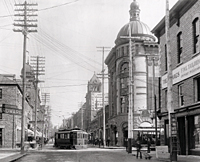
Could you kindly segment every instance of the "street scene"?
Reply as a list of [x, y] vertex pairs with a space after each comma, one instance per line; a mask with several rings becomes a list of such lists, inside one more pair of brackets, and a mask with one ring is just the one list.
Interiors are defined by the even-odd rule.
[[19, 162], [59, 161], [76, 162], [101, 162], [158, 161], [170, 161], [177, 162], [200, 161], [200, 43], [199, 39], [200, 33], [200, 0], [108, 0], [19, 0], [0, 0], [0, 149], [0, 162], [14, 161]]

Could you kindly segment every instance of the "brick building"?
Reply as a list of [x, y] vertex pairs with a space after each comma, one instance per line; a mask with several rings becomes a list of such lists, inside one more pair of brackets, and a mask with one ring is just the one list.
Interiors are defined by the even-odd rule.
[[[20, 143], [21, 139], [21, 115], [15, 115], [1, 112], [0, 115], [0, 147], [15, 147], [17, 143]], [[0, 75], [0, 103], [1, 107], [4, 104], [16, 106], [18, 109], [22, 109], [22, 91], [20, 87], [15, 78], [15, 75]], [[29, 121], [32, 120], [32, 108], [27, 99], [25, 102], [25, 110], [26, 108], [25, 115], [25, 127], [27, 131]], [[26, 134], [27, 135], [28, 131]]]
[[[179, 0], [172, 8], [170, 11], [170, 26], [169, 30], [170, 36], [170, 48], [172, 60], [173, 85], [172, 90], [173, 106], [175, 114], [177, 120], [178, 132], [178, 150], [180, 150], [180, 154], [186, 155], [191, 154], [200, 154], [198, 150], [200, 143], [200, 54], [199, 56], [200, 48], [200, 43], [199, 39], [200, 29], [200, 1], [196, 0]], [[163, 145], [167, 145], [169, 136], [168, 129], [168, 124], [167, 97], [167, 73], [168, 71], [167, 66], [166, 45], [165, 20], [165, 16], [154, 28], [152, 31], [157, 37], [159, 41], [161, 58], [160, 57], [161, 65], [161, 90], [162, 102], [161, 111], [160, 115], [162, 123], [161, 124], [165, 131], [164, 135], [161, 141]]]

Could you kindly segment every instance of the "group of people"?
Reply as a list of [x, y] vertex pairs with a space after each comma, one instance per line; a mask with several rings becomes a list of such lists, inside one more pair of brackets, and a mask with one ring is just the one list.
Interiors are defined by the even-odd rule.
[[[100, 138], [95, 138], [94, 143], [93, 141], [93, 145], [99, 145], [100, 148], [102, 144], [103, 146], [103, 140]], [[110, 144], [110, 137], [108, 137], [106, 141], [106, 146], [108, 146], [109, 148]]]
[[[138, 133], [137, 138], [135, 141], [136, 152], [137, 150], [136, 158], [140, 157], [142, 160], [142, 154], [141, 150], [142, 146], [141, 144], [143, 143], [147, 144], [147, 153], [150, 153], [151, 140], [150, 137], [148, 137], [142, 138], [140, 135], [140, 133]], [[126, 149], [128, 152], [128, 139], [126, 137], [125, 141]]]

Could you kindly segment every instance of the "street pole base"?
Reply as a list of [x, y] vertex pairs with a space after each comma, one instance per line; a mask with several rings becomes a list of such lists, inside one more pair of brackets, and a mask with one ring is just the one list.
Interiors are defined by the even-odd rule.
[[130, 141], [132, 141], [130, 137], [128, 140], [128, 146], [127, 151], [128, 153], [132, 153], [132, 142]]

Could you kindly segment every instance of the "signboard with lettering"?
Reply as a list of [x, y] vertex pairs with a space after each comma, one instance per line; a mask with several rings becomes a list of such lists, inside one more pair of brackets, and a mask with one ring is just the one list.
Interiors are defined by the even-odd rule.
[[[175, 84], [194, 75], [200, 72], [200, 55], [196, 56], [198, 57], [195, 57], [189, 61], [182, 65], [181, 65], [172, 71], [173, 80], [173, 84]], [[166, 73], [163, 77], [162, 75], [162, 89], [167, 87], [167, 75]]]
[[176, 137], [177, 135], [177, 123], [175, 115], [175, 113], [171, 113], [171, 135], [172, 137]]
[[17, 108], [17, 106], [13, 105], [3, 104], [1, 108], [0, 106], [0, 113], [10, 114], [15, 115], [21, 115], [22, 114], [22, 110]]

